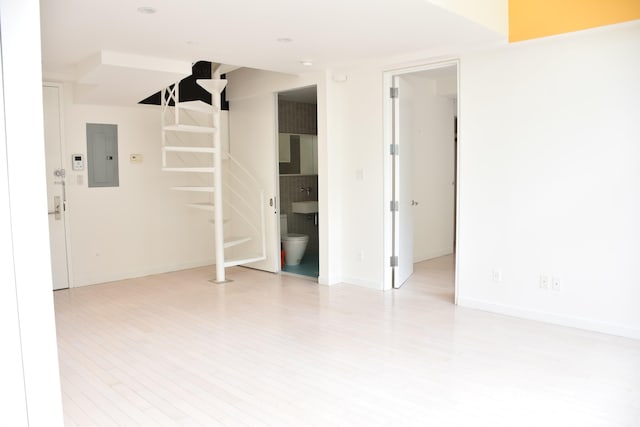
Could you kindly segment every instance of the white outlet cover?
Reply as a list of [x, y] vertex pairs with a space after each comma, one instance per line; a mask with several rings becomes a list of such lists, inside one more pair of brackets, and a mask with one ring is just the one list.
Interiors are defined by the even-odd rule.
[[550, 287], [550, 279], [548, 275], [541, 275], [540, 277], [539, 286], [540, 288], [545, 289], [549, 289]]

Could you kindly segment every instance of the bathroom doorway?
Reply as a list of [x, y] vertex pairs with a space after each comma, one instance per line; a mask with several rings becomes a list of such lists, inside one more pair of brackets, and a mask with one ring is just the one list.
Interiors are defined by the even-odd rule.
[[415, 263], [455, 254], [456, 224], [457, 125], [458, 121], [458, 65], [456, 60], [445, 63], [385, 73], [385, 80], [389, 89], [385, 115], [387, 127], [386, 138], [392, 147], [385, 169], [387, 192], [391, 207], [385, 221], [385, 240], [390, 259], [385, 276], [385, 289], [398, 288], [413, 274], [413, 267]]
[[279, 199], [281, 250], [281, 272], [306, 276], [317, 280], [319, 275], [318, 188], [317, 86], [310, 86], [278, 93], [278, 141]]

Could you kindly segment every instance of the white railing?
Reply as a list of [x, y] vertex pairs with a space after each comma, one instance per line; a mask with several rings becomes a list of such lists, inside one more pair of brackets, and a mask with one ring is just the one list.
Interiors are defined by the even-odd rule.
[[257, 260], [266, 258], [266, 237], [264, 192], [261, 188], [259, 181], [240, 163], [229, 153], [225, 153], [226, 164], [223, 168], [223, 184], [225, 191], [225, 211], [232, 214], [232, 223], [233, 232], [242, 235], [251, 236], [252, 243], [239, 248], [244, 253], [240, 255], [236, 253], [231, 265], [239, 265], [241, 260]]
[[[161, 109], [163, 129], [162, 136], [162, 166], [168, 170], [197, 172], [192, 175], [201, 185], [174, 188], [188, 191], [209, 192], [213, 190], [209, 204], [204, 203], [213, 214], [216, 267], [216, 282], [225, 282], [225, 267], [244, 264], [266, 259], [266, 238], [264, 192], [256, 178], [230, 154], [223, 151], [220, 136], [220, 107], [219, 94], [212, 93], [211, 111], [202, 106], [184, 103], [182, 108], [179, 99], [179, 83], [172, 88], [166, 88], [161, 91]], [[206, 90], [217, 92], [225, 85], [214, 85]], [[202, 125], [204, 114], [212, 114], [206, 124]], [[189, 203], [188, 206], [203, 208], [203, 203]], [[202, 168], [213, 168], [207, 171], [208, 178], [201, 173]], [[170, 141], [166, 130], [172, 130]], [[226, 235], [239, 237], [225, 239]], [[192, 110], [199, 112], [194, 117]], [[167, 157], [167, 152], [171, 152], [171, 158]], [[202, 181], [207, 181], [202, 188]]]

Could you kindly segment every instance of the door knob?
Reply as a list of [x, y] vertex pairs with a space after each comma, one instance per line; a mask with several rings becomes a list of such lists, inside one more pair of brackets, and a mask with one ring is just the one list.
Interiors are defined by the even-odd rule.
[[412, 200], [411, 203], [412, 206], [415, 206], [419, 204], [420, 203], [414, 200]]

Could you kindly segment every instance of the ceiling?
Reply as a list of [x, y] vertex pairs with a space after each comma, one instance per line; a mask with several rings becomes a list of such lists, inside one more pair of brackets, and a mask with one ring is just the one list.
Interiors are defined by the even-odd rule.
[[[189, 73], [191, 64], [200, 60], [295, 74], [349, 66], [390, 56], [398, 56], [449, 48], [451, 53], [457, 53], [461, 46], [479, 45], [503, 41], [505, 36], [423, 0], [235, 0], [222, 2], [218, 0], [121, 0], [99, 1], [75, 0], [41, 0], [42, 57], [44, 79], [51, 81], [67, 81], [76, 83], [76, 101], [92, 103], [132, 103]], [[138, 12], [139, 7], [152, 7], [156, 13], [148, 14]], [[313, 65], [303, 65], [301, 61], [310, 61]]]

